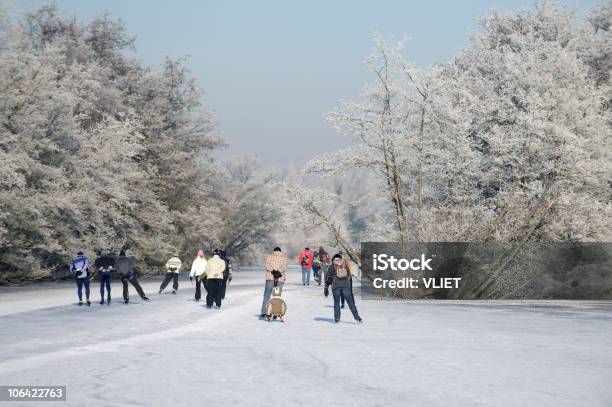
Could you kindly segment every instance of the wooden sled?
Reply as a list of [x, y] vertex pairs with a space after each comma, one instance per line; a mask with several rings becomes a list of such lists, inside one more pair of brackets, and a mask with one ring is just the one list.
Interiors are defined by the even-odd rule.
[[281, 291], [279, 287], [274, 287], [273, 289], [272, 296], [268, 303], [267, 307], [267, 311], [266, 315], [269, 322], [274, 319], [279, 318], [281, 322], [285, 322], [284, 318], [287, 308], [285, 301], [279, 296]]

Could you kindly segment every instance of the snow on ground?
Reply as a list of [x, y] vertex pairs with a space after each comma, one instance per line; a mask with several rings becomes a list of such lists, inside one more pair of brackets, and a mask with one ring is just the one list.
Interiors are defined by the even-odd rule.
[[[97, 283], [92, 284], [93, 307], [77, 307], [75, 289], [71, 283], [0, 289], [0, 385], [67, 385], [67, 402], [49, 402], [44, 405], [81, 406], [169, 406], [204, 405], [225, 406], [316, 405], [339, 406], [612, 406], [612, 304], [599, 302], [418, 302], [362, 301], [356, 290], [357, 304], [365, 323], [355, 325], [347, 309], [343, 314], [343, 323], [333, 324], [332, 298], [325, 299], [319, 286], [299, 287], [299, 271], [293, 270], [283, 293], [288, 305], [287, 323], [259, 321], [263, 274], [260, 269], [238, 272], [228, 290], [228, 299], [219, 310], [208, 310], [193, 300], [193, 290], [188, 280], [183, 280], [178, 294], [157, 295], [158, 280], [148, 281], [142, 285], [153, 301], [144, 304], [131, 289], [132, 304], [120, 304], [121, 288], [119, 281], [113, 283], [114, 304], [100, 307]], [[1, 405], [33, 405], [5, 402]]]

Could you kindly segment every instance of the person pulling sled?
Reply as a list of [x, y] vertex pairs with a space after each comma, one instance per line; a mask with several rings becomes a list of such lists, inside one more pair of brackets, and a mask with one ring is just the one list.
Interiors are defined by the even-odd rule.
[[[260, 319], [267, 318], [267, 311], [272, 292], [275, 287], [282, 291], [282, 287], [286, 279], [286, 271], [288, 263], [288, 259], [284, 256], [282, 254], [280, 247], [275, 247], [272, 254], [267, 257], [264, 264], [266, 273], [266, 278], [264, 290], [262, 306], [261, 305]], [[276, 284], [273, 274], [274, 271], [280, 272], [281, 276], [277, 279]]]

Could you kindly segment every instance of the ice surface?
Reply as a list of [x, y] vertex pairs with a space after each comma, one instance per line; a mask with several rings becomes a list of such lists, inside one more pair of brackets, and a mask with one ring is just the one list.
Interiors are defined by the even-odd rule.
[[[259, 321], [264, 272], [258, 269], [237, 272], [228, 290], [228, 299], [219, 310], [208, 310], [192, 300], [194, 291], [188, 281], [182, 281], [178, 294], [157, 295], [158, 280], [142, 284], [153, 301], [144, 304], [131, 288], [131, 304], [121, 304], [121, 283], [113, 282], [114, 304], [100, 307], [97, 282], [92, 284], [92, 308], [76, 306], [76, 291], [71, 283], [21, 288], [0, 289], [0, 385], [67, 385], [67, 402], [51, 402], [44, 405], [81, 406], [232, 406], [236, 405], [255, 406], [392, 406], [612, 406], [612, 304], [576, 302], [414, 302], [362, 301], [356, 290], [357, 305], [365, 323], [355, 325], [348, 310], [343, 310], [342, 323], [333, 324], [332, 298], [324, 299], [320, 286], [299, 287], [299, 271], [292, 270], [283, 294], [288, 306], [287, 323]], [[5, 403], [1, 405], [32, 405], [32, 403]]]

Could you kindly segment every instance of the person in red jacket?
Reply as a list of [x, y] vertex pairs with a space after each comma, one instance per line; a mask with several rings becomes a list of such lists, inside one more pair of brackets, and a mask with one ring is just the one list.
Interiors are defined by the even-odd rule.
[[307, 246], [298, 256], [298, 262], [301, 266], [302, 274], [302, 286], [306, 286], [310, 284], [310, 275], [312, 268], [314, 256]]

